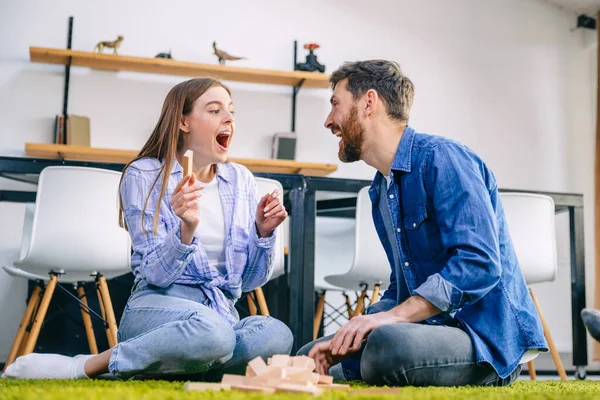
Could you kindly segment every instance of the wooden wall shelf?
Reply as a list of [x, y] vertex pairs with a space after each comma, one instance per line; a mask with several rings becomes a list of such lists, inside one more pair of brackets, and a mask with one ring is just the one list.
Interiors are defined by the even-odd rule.
[[30, 47], [30, 60], [34, 62], [67, 65], [71, 56], [71, 66], [89, 67], [94, 69], [118, 71], [126, 71], [196, 77], [213, 77], [225, 80], [267, 84], [294, 86], [298, 85], [303, 81], [302, 86], [309, 88], [326, 88], [330, 87], [328, 74], [297, 71], [285, 71], [244, 68], [221, 65], [203, 64], [169, 59], [137, 57], [62, 49], [35, 47]]
[[[53, 159], [60, 158], [69, 160], [120, 163], [127, 163], [137, 155], [139, 151], [100, 148], [55, 144], [31, 143], [25, 143], [25, 152], [27, 156]], [[257, 159], [230, 158], [231, 161], [244, 165], [253, 172], [292, 174], [299, 174], [311, 176], [325, 176], [335, 171], [338, 167], [334, 164], [307, 163], [288, 160], [268, 159], [263, 160]]]

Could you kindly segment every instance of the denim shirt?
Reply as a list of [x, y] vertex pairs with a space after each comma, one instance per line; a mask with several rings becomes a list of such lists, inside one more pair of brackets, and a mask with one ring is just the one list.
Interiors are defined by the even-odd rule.
[[[190, 285], [200, 285], [208, 299], [207, 305], [219, 313], [233, 325], [239, 318], [231, 312], [231, 303], [237, 301], [243, 292], [248, 292], [265, 284], [271, 276], [275, 236], [275, 232], [269, 237], [259, 238], [256, 230], [255, 215], [258, 202], [257, 186], [253, 176], [246, 167], [233, 163], [217, 164], [218, 189], [225, 220], [226, 266], [227, 275], [223, 275], [215, 268], [210, 266], [204, 247], [195, 233], [191, 245], [181, 243], [181, 221], [170, 205], [171, 196], [176, 185], [183, 177], [183, 169], [176, 159], [171, 167], [165, 194], [161, 199], [162, 175], [157, 178], [163, 164], [155, 158], [143, 158], [131, 164], [124, 173], [120, 189], [126, 223], [133, 243], [132, 266], [136, 285], [141, 279], [150, 285], [166, 288], [173, 284]], [[160, 203], [159, 218], [156, 235], [153, 231], [154, 213]], [[149, 199], [144, 213], [144, 207], [149, 194]]]
[[[494, 175], [480, 158], [464, 145], [443, 137], [417, 133], [408, 125], [401, 139], [390, 171], [392, 182], [387, 192], [381, 192], [383, 175], [378, 171], [369, 192], [373, 207], [372, 212], [375, 226], [392, 268], [390, 284], [380, 301], [367, 309], [368, 314], [386, 311], [403, 302], [411, 295], [419, 295], [440, 309], [441, 313], [421, 322], [425, 324], [455, 326], [465, 330], [470, 336], [474, 345], [477, 363], [488, 362], [502, 379], [507, 377], [518, 365], [523, 355], [530, 349], [548, 350], [540, 320], [518, 263], [504, 215]], [[391, 244], [379, 206], [381, 196], [386, 196], [395, 235]], [[398, 280], [403, 280], [402, 285], [409, 290], [398, 290]], [[394, 263], [394, 249], [400, 256], [399, 263]]]

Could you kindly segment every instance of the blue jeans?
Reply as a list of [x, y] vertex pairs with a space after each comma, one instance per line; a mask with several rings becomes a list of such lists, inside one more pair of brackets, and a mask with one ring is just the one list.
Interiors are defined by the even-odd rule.
[[[239, 373], [244, 374], [247, 363], [259, 355], [265, 359], [275, 354], [290, 354], [293, 342], [292, 333], [286, 325], [272, 317], [252, 316], [244, 319], [232, 326], [219, 314], [207, 306], [208, 300], [199, 286], [172, 285], [166, 288], [161, 288], [149, 285], [144, 281], [140, 281], [134, 288], [121, 319], [118, 335], [118, 344], [114, 347], [108, 370], [114, 375], [124, 378], [140, 375], [152, 376], [197, 374], [202, 373], [212, 374], [216, 381], [224, 373]], [[232, 300], [229, 309], [240, 320]]]
[[[366, 342], [358, 352], [330, 369], [330, 373], [336, 382], [355, 380], [362, 380], [373, 385], [406, 386], [461, 386], [466, 385], [499, 386], [509, 385], [517, 378], [521, 369], [520, 365], [508, 378], [501, 379], [489, 363], [476, 364], [473, 344], [468, 334], [461, 329], [447, 326], [410, 323], [398, 323], [379, 327], [372, 331]], [[332, 335], [307, 344], [299, 350], [298, 355], [307, 355], [316, 342], [330, 340]]]

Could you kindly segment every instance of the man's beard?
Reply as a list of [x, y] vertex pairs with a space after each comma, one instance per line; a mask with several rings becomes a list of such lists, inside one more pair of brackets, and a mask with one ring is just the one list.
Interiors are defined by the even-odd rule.
[[341, 125], [341, 129], [342, 143], [339, 149], [338, 154], [340, 161], [348, 163], [358, 161], [360, 160], [364, 138], [364, 130], [359, 121], [357, 115], [358, 113], [356, 104], [350, 108], [349, 114], [345, 121]]

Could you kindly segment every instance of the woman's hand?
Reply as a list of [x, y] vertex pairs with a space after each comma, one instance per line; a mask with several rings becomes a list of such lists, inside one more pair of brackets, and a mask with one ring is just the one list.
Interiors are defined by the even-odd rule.
[[260, 200], [257, 207], [256, 216], [256, 224], [258, 233], [260, 237], [265, 237], [270, 236], [275, 229], [287, 218], [288, 214], [283, 204], [280, 200], [278, 189], [269, 194], [264, 195]]
[[182, 231], [181, 238], [182, 242], [189, 245], [193, 238], [194, 233], [199, 223], [199, 199], [201, 195], [200, 191], [205, 188], [196, 180], [194, 173], [185, 177], [177, 184], [171, 197], [170, 203], [175, 213], [181, 220], [181, 227]]

